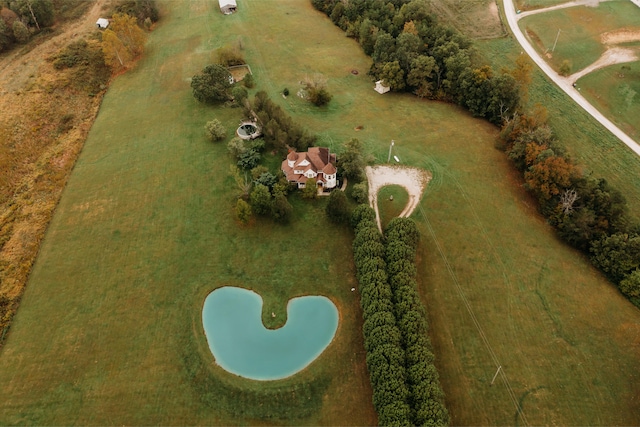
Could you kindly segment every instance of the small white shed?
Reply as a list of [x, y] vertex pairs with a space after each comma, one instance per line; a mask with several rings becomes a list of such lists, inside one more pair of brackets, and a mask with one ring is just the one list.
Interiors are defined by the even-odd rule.
[[380, 81], [377, 81], [374, 90], [379, 93], [382, 94], [386, 93], [390, 91], [390, 87], [385, 86], [382, 84], [382, 80], [378, 80]]
[[220, 9], [223, 14], [228, 15], [233, 13], [237, 11], [237, 5], [236, 0], [218, 0], [219, 2]]
[[106, 29], [109, 25], [109, 20], [104, 18], [99, 18], [96, 22], [96, 26], [100, 29]]

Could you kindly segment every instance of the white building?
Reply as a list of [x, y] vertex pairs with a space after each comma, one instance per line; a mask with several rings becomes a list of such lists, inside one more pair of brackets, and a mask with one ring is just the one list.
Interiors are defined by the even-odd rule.
[[374, 90], [379, 93], [382, 94], [386, 93], [390, 91], [390, 87], [385, 86], [382, 84], [382, 80], [378, 80], [380, 81], [377, 81]]
[[236, 0], [219, 0], [219, 5], [220, 9], [223, 14], [228, 15], [233, 13], [237, 11], [237, 5]]
[[106, 29], [109, 25], [109, 20], [104, 18], [99, 18], [96, 22], [96, 26], [100, 29]]

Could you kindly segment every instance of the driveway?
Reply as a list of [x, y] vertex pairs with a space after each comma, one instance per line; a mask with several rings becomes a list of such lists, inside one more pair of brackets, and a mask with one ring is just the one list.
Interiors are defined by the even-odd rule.
[[[533, 47], [520, 29], [517, 23], [521, 16], [516, 13], [513, 0], [503, 0], [504, 7], [508, 25], [525, 52], [529, 55], [542, 71], [579, 105], [606, 128], [636, 153], [640, 157], [640, 145], [620, 129], [602, 114], [581, 95], [577, 89], [573, 87], [571, 79], [566, 77], [561, 76], [556, 72], [550, 66]], [[580, 5], [588, 3], [593, 3], [593, 1], [581, 1], [571, 2], [571, 5]], [[640, 0], [631, 0], [636, 4], [640, 6]]]

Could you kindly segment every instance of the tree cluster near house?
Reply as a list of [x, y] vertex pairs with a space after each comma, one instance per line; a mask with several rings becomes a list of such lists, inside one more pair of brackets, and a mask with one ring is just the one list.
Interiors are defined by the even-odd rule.
[[438, 22], [425, 0], [410, 0], [355, 2], [344, 2], [340, 0], [311, 0], [315, 8], [327, 14], [333, 22], [346, 32], [348, 36], [358, 40], [366, 54], [372, 56], [373, 62], [369, 74], [395, 91], [409, 91], [421, 97], [455, 102], [467, 108], [474, 116], [483, 117], [495, 124], [501, 124], [504, 117], [512, 115], [518, 108], [520, 101], [520, 83], [509, 73], [503, 72], [497, 73], [489, 66], [482, 63], [473, 53], [471, 41], [452, 27]]
[[426, 320], [415, 282], [416, 269], [415, 260], [419, 234], [413, 221], [408, 219], [395, 219], [388, 225], [386, 242], [378, 230], [373, 209], [367, 205], [360, 205], [354, 211], [351, 219], [355, 232], [353, 246], [357, 277], [359, 283], [364, 321], [363, 326], [367, 365], [373, 390], [373, 403], [378, 415], [379, 425], [447, 425], [449, 421], [448, 411], [444, 405], [444, 396], [433, 361], [434, 357], [428, 337]]
[[316, 136], [311, 134], [296, 123], [293, 120], [282, 108], [269, 99], [268, 95], [263, 91], [258, 91], [255, 96], [252, 102], [248, 104], [245, 113], [248, 116], [255, 116], [262, 128], [266, 147], [284, 154], [289, 149], [294, 149], [298, 151], [306, 151], [309, 147], [313, 146], [316, 140]]
[[546, 121], [546, 110], [538, 105], [533, 113], [517, 115], [507, 122], [501, 133], [502, 143], [507, 154], [524, 176], [526, 187], [537, 197], [541, 211], [565, 241], [574, 247], [590, 255], [592, 264], [598, 268], [636, 305], [640, 307], [640, 257], [640, 225], [633, 224], [627, 213], [626, 199], [620, 192], [613, 188], [603, 179], [584, 174], [565, 153], [559, 145]]

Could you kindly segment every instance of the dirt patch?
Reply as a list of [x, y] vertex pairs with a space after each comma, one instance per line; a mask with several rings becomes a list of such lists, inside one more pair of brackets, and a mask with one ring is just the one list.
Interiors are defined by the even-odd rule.
[[606, 45], [612, 45], [626, 43], [631, 42], [640, 41], [640, 29], [621, 29], [617, 30], [608, 32], [601, 34], [600, 38], [602, 43]]
[[238, 65], [240, 66], [229, 67], [228, 70], [232, 76], [235, 82], [237, 82], [242, 81], [247, 74], [251, 74], [250, 66], [246, 65]]
[[400, 213], [399, 217], [408, 217], [417, 207], [423, 192], [431, 178], [431, 174], [424, 170], [417, 168], [402, 166], [395, 166], [381, 165], [366, 168], [366, 173], [369, 185], [369, 202], [375, 211], [377, 224], [382, 233], [382, 230], [378, 206], [377, 195], [379, 190], [383, 187], [389, 185], [399, 185], [406, 189], [409, 196], [409, 200], [404, 210]]
[[574, 82], [585, 75], [602, 68], [612, 65], [623, 63], [634, 62], [640, 58], [640, 56], [637, 49], [622, 48], [618, 47], [608, 48], [599, 59], [587, 67], [574, 74], [569, 77], [570, 82]]

